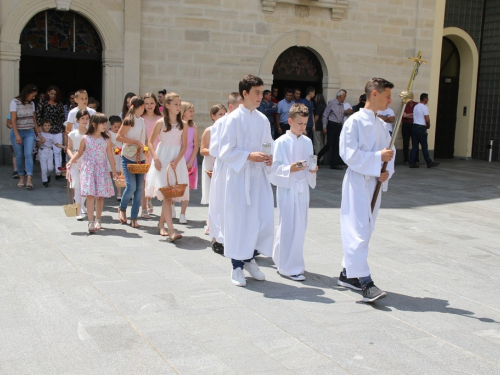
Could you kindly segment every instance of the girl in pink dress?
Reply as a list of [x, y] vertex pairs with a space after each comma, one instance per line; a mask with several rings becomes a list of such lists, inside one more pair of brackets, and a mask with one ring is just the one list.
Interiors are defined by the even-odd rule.
[[[142, 116], [144, 120], [146, 126], [146, 130], [147, 138], [148, 140], [154, 129], [156, 122], [162, 118], [159, 108], [159, 104], [156, 97], [153, 93], [149, 92], [144, 95], [144, 100], [145, 110]], [[154, 210], [151, 197], [145, 197], [145, 189], [146, 185], [145, 183], [142, 195], [141, 204], [142, 208], [141, 217], [145, 219], [149, 219], [151, 214]], [[155, 150], [159, 142], [159, 138], [154, 141], [154, 148]], [[146, 173], [143, 177], [146, 178]]]
[[[91, 117], [88, 131], [81, 141], [78, 150], [67, 164], [67, 169], [70, 169], [71, 165], [77, 162], [80, 157], [83, 156], [80, 171], [80, 178], [81, 196], [87, 197], [88, 232], [92, 233], [102, 228], [101, 223], [101, 217], [103, 209], [104, 198], [108, 198], [114, 195], [113, 185], [109, 175], [108, 166], [108, 161], [112, 169], [113, 179], [117, 176], [114, 158], [110, 140], [106, 132], [107, 116], [101, 113], [97, 113]], [[94, 223], [94, 205], [96, 199], [96, 219]]]
[[[189, 177], [189, 190], [197, 190], [198, 174], [198, 169], [197, 156], [199, 148], [199, 134], [198, 129], [193, 120], [194, 116], [194, 105], [191, 103], [183, 101], [181, 105], [181, 116], [184, 124], [187, 130], [187, 148], [184, 156], [187, 166]], [[179, 219], [179, 224], [186, 224], [187, 222], [185, 215], [189, 201], [184, 199], [182, 202], [181, 211]]]

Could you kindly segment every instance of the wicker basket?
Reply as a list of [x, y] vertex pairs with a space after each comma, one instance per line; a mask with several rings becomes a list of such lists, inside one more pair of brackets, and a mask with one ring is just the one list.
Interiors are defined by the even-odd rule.
[[149, 170], [151, 164], [147, 163], [140, 163], [140, 149], [138, 149], [137, 152], [137, 164], [128, 164], [127, 167], [128, 171], [133, 174], [146, 174]]
[[169, 179], [169, 175], [170, 163], [167, 167], [167, 186], [165, 187], [159, 188], [160, 193], [161, 192], [165, 199], [170, 199], [182, 197], [184, 194], [187, 184], [178, 184], [176, 172], [174, 168], [175, 181], [175, 185], [170, 185]]
[[116, 187], [121, 188], [125, 188], [126, 186], [126, 181], [124, 175], [119, 175], [114, 179], [115, 185]]

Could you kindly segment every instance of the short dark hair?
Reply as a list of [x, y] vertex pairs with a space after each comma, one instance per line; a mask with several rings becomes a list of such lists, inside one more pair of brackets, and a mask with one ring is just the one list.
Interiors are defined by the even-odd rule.
[[362, 94], [359, 99], [360, 101], [365, 102], [366, 102], [366, 98], [367, 98], [366, 94]]
[[46, 117], [45, 117], [43, 118], [42, 118], [40, 122], [41, 124], [42, 125], [46, 123], [48, 123], [52, 125], [52, 123], [50, 119]]
[[76, 115], [76, 119], [78, 120], [82, 117], [86, 115], [88, 115], [90, 119], [90, 115], [87, 109], [81, 109], [83, 110], [78, 110], [77, 114]]
[[293, 94], [294, 92], [294, 90], [289, 88], [286, 88], [285, 91], [285, 95], [287, 94], [291, 94], [289, 93]]
[[268, 93], [272, 93], [271, 92], [270, 90], [264, 90], [263, 95], [264, 96], [268, 94]]
[[243, 97], [243, 93], [245, 90], [248, 94], [249, 93], [252, 87], [256, 87], [261, 86], [264, 84], [262, 79], [253, 75], [246, 75], [239, 83], [239, 92], [242, 98]]
[[309, 95], [310, 92], [315, 91], [317, 90], [312, 86], [308, 86], [306, 89], [306, 96]]
[[427, 97], [428, 99], [428, 94], [426, 93], [422, 93], [420, 96], [420, 101], [422, 101], [426, 99]]
[[161, 89], [163, 90], [159, 90], [158, 93], [158, 94], [162, 93], [160, 94], [166, 95], [167, 91], [166, 89]]
[[294, 92], [299, 91], [301, 92], [302, 90], [300, 88], [296, 88], [295, 87]]
[[109, 117], [109, 123], [112, 125], [117, 122], [121, 123], [122, 121], [120, 117], [116, 115], [113, 115]]
[[379, 93], [382, 93], [386, 88], [390, 88], [391, 89], [395, 86], [390, 82], [382, 78], [372, 78], [372, 79], [368, 81], [365, 87], [365, 93], [368, 99], [371, 95], [371, 91], [375, 90]]

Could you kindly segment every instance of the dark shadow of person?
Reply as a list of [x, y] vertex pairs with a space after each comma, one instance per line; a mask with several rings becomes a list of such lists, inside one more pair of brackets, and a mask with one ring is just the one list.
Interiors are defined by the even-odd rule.
[[[195, 236], [183, 236], [183, 237], [175, 241], [172, 245], [179, 249], [190, 250], [204, 250], [209, 249], [211, 245], [211, 241]], [[168, 243], [169, 242], [168, 237], [164, 237]]]
[[141, 238], [143, 237], [136, 233], [127, 232], [126, 230], [122, 229], [107, 228], [103, 222], [103, 229], [98, 230], [92, 233], [92, 234], [87, 232], [89, 231], [81, 232], [72, 232], [71, 235], [78, 236], [87, 236], [91, 235], [102, 236], [116, 236], [128, 238]]
[[325, 294], [324, 289], [308, 287], [303, 287], [301, 283], [298, 283], [297, 286], [290, 285], [283, 283], [278, 283], [271, 281], [264, 281], [262, 282], [254, 280], [251, 278], [247, 278], [247, 282], [246, 289], [253, 292], [260, 293], [266, 298], [288, 300], [299, 300], [303, 301], [330, 304], [335, 303], [335, 301], [329, 298], [322, 296]]
[[466, 317], [489, 323], [500, 323], [490, 318], [484, 318], [473, 316], [475, 313], [471, 311], [450, 307], [447, 300], [428, 297], [414, 297], [391, 292], [388, 292], [388, 296], [370, 305], [375, 309], [383, 311], [392, 311], [392, 308], [402, 311], [419, 312], [435, 312], [447, 314], [452, 314]]

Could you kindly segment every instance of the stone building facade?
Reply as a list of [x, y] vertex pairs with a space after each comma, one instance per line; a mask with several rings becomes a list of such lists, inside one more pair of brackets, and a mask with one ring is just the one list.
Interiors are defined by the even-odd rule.
[[[428, 64], [421, 68], [413, 90], [416, 95], [429, 91], [431, 98], [430, 106], [432, 120], [436, 118], [441, 46], [444, 30], [444, 3], [430, 0], [277, 0], [63, 0], [3, 0], [0, 4], [0, 116], [5, 119], [10, 101], [20, 91], [20, 62], [23, 58], [19, 40], [24, 27], [36, 14], [48, 9], [75, 12], [89, 20], [101, 38], [102, 46], [102, 70], [94, 73], [102, 77], [102, 92], [93, 95], [101, 99], [103, 111], [108, 114], [120, 113], [124, 94], [130, 91], [137, 93], [156, 92], [161, 89], [178, 92], [183, 99], [195, 103], [196, 123], [202, 127], [209, 125], [208, 109], [215, 103], [225, 102], [229, 92], [237, 90], [238, 81], [246, 74], [254, 74], [262, 77], [268, 89], [274, 83], [273, 68], [279, 56], [290, 47], [300, 47], [312, 52], [321, 66], [322, 78], [317, 87], [329, 101], [341, 87], [348, 91], [348, 102], [356, 104], [367, 80], [376, 76], [384, 77], [394, 83], [392, 108], [398, 113], [401, 106], [397, 94], [405, 89], [412, 69], [412, 64], [407, 58], [421, 52]], [[10, 145], [7, 129], [2, 125], [0, 144]], [[429, 134], [430, 150], [434, 142], [434, 133], [432, 128]], [[460, 157], [471, 157], [466, 145]]]

